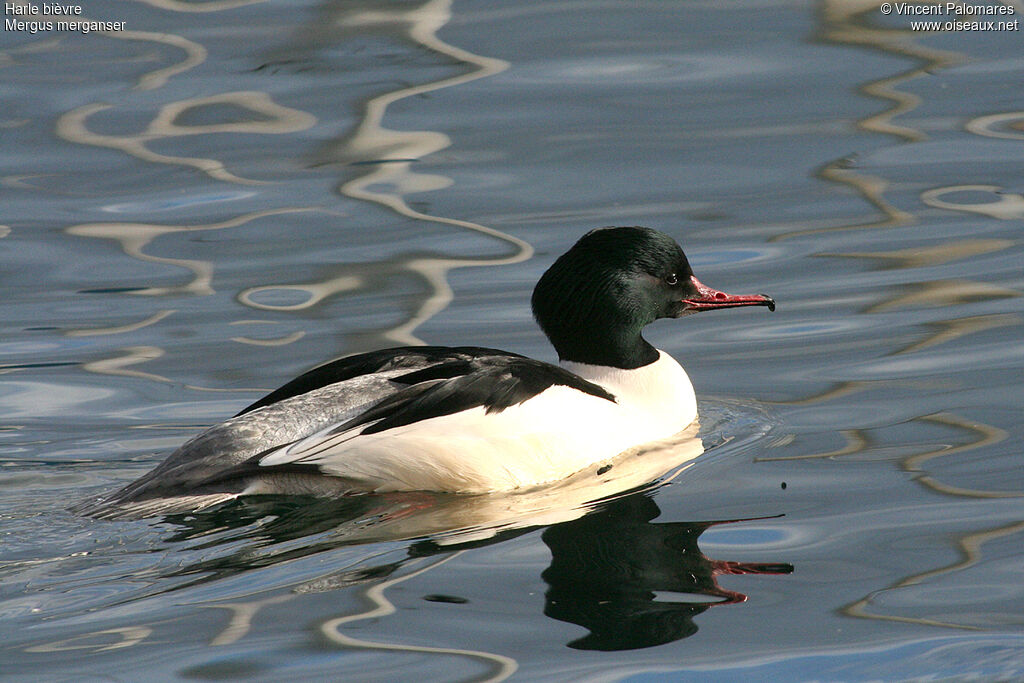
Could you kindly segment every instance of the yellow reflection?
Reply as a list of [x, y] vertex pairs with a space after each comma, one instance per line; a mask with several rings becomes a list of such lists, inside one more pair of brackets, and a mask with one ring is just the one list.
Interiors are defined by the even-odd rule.
[[165, 353], [163, 349], [153, 346], [133, 346], [122, 349], [126, 354], [116, 357], [90, 362], [83, 364], [83, 370], [100, 374], [130, 377], [165, 383], [171, 383], [170, 379], [163, 376], [132, 369], [131, 366], [150, 361], [162, 357]]
[[[240, 292], [238, 301], [257, 310], [293, 312], [312, 308], [330, 296], [371, 287], [383, 271], [415, 275], [430, 292], [418, 301], [415, 309], [399, 324], [381, 334], [385, 340], [405, 344], [421, 344], [413, 330], [448, 305], [453, 295], [446, 277], [451, 268], [516, 263], [532, 256], [532, 247], [524, 241], [473, 221], [424, 214], [409, 207], [403, 195], [448, 187], [452, 181], [444, 176], [413, 172], [410, 162], [451, 146], [450, 137], [439, 131], [397, 131], [384, 128], [383, 121], [390, 103], [497, 74], [509, 66], [504, 61], [475, 54], [439, 39], [436, 32], [451, 19], [451, 0], [430, 0], [417, 7], [379, 10], [353, 4], [327, 8], [337, 14], [313, 29], [331, 32], [337, 29], [363, 35], [370, 30], [384, 30], [470, 69], [454, 76], [385, 93], [366, 102], [359, 126], [331, 152], [337, 160], [369, 162], [366, 173], [341, 185], [341, 192], [353, 198], [382, 205], [409, 219], [448, 225], [498, 239], [512, 247], [492, 258], [425, 257], [417, 255], [386, 264], [370, 264], [373, 276], [349, 273], [306, 284], [261, 285]], [[200, 170], [216, 180], [249, 185], [260, 181], [235, 175], [218, 159], [159, 154], [150, 148], [154, 141], [206, 134], [285, 134], [307, 129], [317, 122], [313, 115], [277, 104], [266, 93], [249, 91], [193, 98], [165, 104], [139, 134], [109, 135], [94, 132], [91, 118], [110, 108], [95, 102], [64, 114], [57, 123], [57, 133], [69, 141], [119, 150], [147, 162], [184, 166]], [[67, 229], [68, 234], [119, 241], [125, 254], [143, 261], [183, 268], [193, 273], [189, 282], [179, 286], [141, 288], [130, 293], [146, 295], [213, 294], [213, 264], [200, 259], [156, 256], [149, 252], [151, 242], [167, 233], [232, 228], [263, 216], [305, 209], [280, 209], [247, 214], [228, 221], [195, 226], [111, 222], [76, 225]], [[164, 85], [168, 78], [186, 71], [206, 60], [206, 47], [174, 35], [127, 31], [110, 37], [156, 42], [185, 51], [184, 61], [143, 75], [137, 87], [148, 90]], [[211, 107], [238, 107], [253, 114], [252, 119], [202, 125], [183, 125], [187, 115]], [[210, 12], [246, 4], [243, 0], [194, 4], [163, 0], [151, 0], [149, 4], [173, 11]], [[87, 364], [87, 369], [125, 374], [130, 366], [146, 359], [133, 352], [125, 359]], [[126, 332], [157, 322], [168, 314], [158, 313], [135, 325], [72, 331], [74, 336]], [[271, 340], [239, 335], [231, 339], [238, 343], [267, 346], [289, 344], [305, 335], [299, 330]], [[301, 294], [300, 302], [276, 303], [268, 297], [276, 292]], [[135, 377], [163, 381], [167, 378], [130, 369]]]
[[921, 484], [937, 492], [953, 496], [975, 498], [989, 498], [1024, 497], [1024, 492], [1014, 491], [991, 491], [963, 488], [944, 483], [927, 474], [923, 466], [927, 461], [985, 447], [998, 443], [1008, 438], [1007, 432], [999, 428], [979, 422], [970, 421], [951, 413], [940, 413], [920, 418], [934, 423], [953, 427], [972, 436], [972, 440], [965, 444], [957, 446], [945, 447], [911, 456], [903, 460], [901, 466], [904, 471], [919, 474], [916, 480]]
[[[123, 354], [115, 357], [92, 361], [83, 364], [82, 369], [87, 372], [106, 375], [127, 377], [168, 384], [177, 384], [177, 382], [165, 376], [135, 369], [131, 367], [157, 359], [163, 356], [165, 352], [162, 348], [154, 346], [130, 346], [122, 348]], [[250, 387], [238, 388], [204, 387], [185, 383], [184, 387], [192, 390], [214, 392], [238, 392], [251, 393], [258, 390]]]
[[[1016, 111], [983, 116], [973, 119], [966, 124], [966, 128], [969, 132], [988, 137], [1017, 140], [1024, 140], [1024, 112]], [[1022, 11], [1019, 4], [1018, 12]], [[1003, 127], [1001, 130], [996, 127]]]
[[76, 329], [69, 330], [64, 333], [68, 336], [73, 337], [120, 334], [136, 331], [156, 323], [162, 320], [177, 311], [170, 309], [165, 309], [154, 314], [141, 321], [125, 325], [98, 328]]
[[980, 301], [1019, 297], [1021, 292], [982, 282], [966, 280], [936, 280], [904, 286], [902, 293], [864, 309], [867, 314], [904, 308], [920, 309], [930, 307], [945, 307]]
[[210, 646], [223, 646], [235, 643], [242, 639], [250, 632], [253, 619], [259, 610], [266, 606], [277, 604], [291, 599], [291, 595], [286, 594], [249, 602], [242, 602], [207, 604], [196, 605], [205, 608], [218, 608], [230, 610], [231, 614], [229, 625], [210, 642]]
[[892, 251], [868, 252], [823, 253], [818, 256], [886, 260], [896, 262], [891, 266], [898, 269], [912, 268], [944, 264], [949, 262], [1006, 249], [1015, 245], [1013, 241], [1000, 239], [970, 239], [949, 242], [932, 246], [916, 247]]
[[266, 210], [248, 213], [225, 221], [191, 226], [112, 222], [78, 224], [66, 228], [67, 234], [93, 238], [112, 239], [118, 241], [126, 255], [144, 261], [184, 268], [193, 272], [193, 279], [187, 284], [171, 287], [149, 287], [133, 290], [133, 294], [156, 296], [179, 294], [210, 295], [214, 293], [212, 286], [213, 264], [209, 261], [156, 256], [145, 252], [145, 248], [155, 239], [165, 234], [225, 229], [239, 227], [262, 217], [312, 210], [299, 207]]
[[[95, 652], [104, 652], [134, 646], [148, 638], [152, 633], [152, 628], [145, 626], [131, 626], [127, 627], [112, 628], [79, 635], [74, 637], [54, 642], [25, 648], [25, 651], [43, 653], [77, 650], [91, 650]], [[118, 639], [111, 643], [101, 644], [112, 635]]]
[[956, 541], [961, 559], [949, 565], [908, 576], [889, 587], [875, 592], [855, 602], [841, 608], [841, 612], [849, 616], [874, 620], [917, 624], [955, 629], [976, 631], [985, 630], [981, 627], [933, 619], [919, 618], [872, 612], [871, 607], [876, 597], [890, 591], [902, 589], [922, 584], [931, 579], [967, 569], [980, 563], [982, 559], [982, 546], [986, 542], [1024, 532], [1024, 521], [993, 529], [964, 535]]
[[[1000, 186], [988, 185], [967, 184], [938, 188], [926, 191], [921, 196], [922, 201], [927, 205], [943, 209], [976, 213], [1003, 220], [1015, 220], [1024, 218], [1024, 195], [1007, 192]], [[982, 192], [994, 195], [993, 200], [988, 202], [963, 203], [946, 200], [945, 196], [961, 192]]]
[[461, 551], [439, 559], [407, 574], [375, 584], [365, 591], [364, 595], [373, 605], [368, 611], [327, 620], [321, 624], [321, 632], [329, 640], [339, 645], [354, 648], [457, 656], [482, 660], [497, 667], [493, 674], [476, 680], [494, 682], [506, 680], [518, 669], [518, 663], [514, 658], [499, 654], [476, 650], [413, 645], [376, 641], [355, 637], [342, 632], [341, 628], [350, 623], [386, 617], [395, 613], [396, 609], [385, 595], [385, 591], [393, 586], [414, 578], [459, 556]]
[[993, 314], [989, 315], [974, 316], [958, 319], [937, 321], [923, 324], [936, 331], [924, 339], [904, 347], [895, 353], [909, 353], [916, 352], [929, 347], [947, 343], [969, 335], [996, 328], [1019, 325], [1022, 321], [1018, 316], [1009, 314]]
[[[311, 308], [315, 306], [325, 299], [340, 293], [357, 290], [364, 285], [364, 280], [360, 276], [344, 275], [318, 282], [303, 284], [277, 285], [263, 285], [249, 288], [241, 292], [238, 296], [238, 300], [242, 303], [253, 308], [264, 310], [285, 311], [293, 311]], [[265, 293], [284, 291], [300, 292], [305, 297], [303, 301], [285, 304], [265, 303], [253, 298]]]
[[[305, 332], [300, 330], [281, 337], [275, 338], [254, 338], [242, 336], [233, 337], [232, 340], [241, 343], [258, 346], [283, 346], [295, 342], [305, 336]], [[229, 325], [250, 325], [254, 324], [263, 325], [275, 325], [276, 323], [272, 321], [260, 320], [240, 320], [232, 321]]]
[[178, 12], [191, 13], [202, 13], [222, 11], [245, 6], [263, 3], [267, 0], [206, 0], [202, 2], [184, 2], [180, 0], [139, 0], [139, 1], [161, 9]]
[[274, 339], [258, 339], [240, 336], [232, 337], [231, 340], [237, 342], [257, 346], [267, 346], [269, 347], [282, 346], [295, 342], [305, 336], [304, 331], [297, 331], [283, 337]]
[[185, 58], [178, 63], [149, 72], [141, 76], [135, 88], [141, 90], [151, 90], [161, 87], [172, 77], [186, 72], [204, 62], [207, 56], [207, 50], [201, 45], [178, 35], [167, 33], [157, 33], [133, 30], [101, 32], [108, 37], [119, 39], [158, 43], [179, 49], [185, 52]]
[[[947, 484], [930, 475], [924, 467], [925, 463], [935, 459], [987, 447], [1005, 440], [1009, 436], [1004, 430], [979, 422], [967, 420], [952, 413], [939, 413], [918, 418], [937, 424], [955, 428], [970, 435], [971, 440], [964, 444], [952, 446], [945, 445], [904, 458], [901, 462], [901, 470], [916, 475], [914, 481], [940, 494], [958, 498], [989, 499], [1024, 497], [1024, 491], [999, 491], [972, 489]], [[853, 617], [966, 630], [980, 630], [979, 627], [940, 620], [873, 612], [870, 607], [878, 596], [890, 591], [904, 589], [923, 584], [930, 580], [975, 566], [982, 560], [982, 545], [988, 541], [1019, 533], [1024, 530], [1024, 523], [1015, 523], [1006, 526], [961, 535], [956, 542], [962, 559], [949, 565], [911, 575], [842, 608], [842, 613]]]
[[[169, 78], [188, 71], [205, 61], [208, 53], [202, 45], [173, 33], [153, 32], [125, 29], [116, 31], [95, 31], [94, 34], [121, 40], [149, 42], [182, 50], [185, 54], [185, 58], [176, 64], [151, 71], [141, 76], [135, 88], [141, 90], [151, 90], [163, 86]], [[235, 2], [242, 4], [264, 0], [216, 0], [199, 4], [185, 3], [175, 3], [169, 0], [167, 4], [178, 4], [198, 8], [191, 11], [212, 11], [225, 8], [216, 6]], [[52, 50], [59, 44], [59, 40], [43, 42], [47, 50]], [[6, 54], [0, 51], [0, 66], [4, 65]], [[140, 0], [155, 5], [162, 0]], [[90, 21], [89, 17], [79, 16], [75, 19]], [[34, 48], [39, 49], [38, 43]]]
[[[304, 130], [316, 124], [314, 115], [274, 103], [268, 94], [256, 91], [242, 91], [184, 100], [164, 105], [145, 130], [136, 135], [105, 135], [92, 132], [87, 125], [88, 118], [99, 112], [110, 109], [110, 105], [100, 104], [85, 105], [64, 114], [57, 120], [56, 131], [59, 136], [73, 143], [114, 148], [147, 162], [194, 167], [217, 180], [242, 184], [261, 184], [265, 181], [242, 178], [228, 171], [220, 160], [206, 158], [171, 156], [151, 151], [146, 144], [163, 138], [218, 133], [284, 134]], [[266, 117], [260, 120], [247, 120], [207, 125], [179, 125], [177, 120], [190, 110], [214, 105], [229, 105], [236, 106]]]
[[810, 459], [825, 459], [854, 454], [867, 450], [870, 444], [864, 430], [857, 429], [839, 430], [839, 434], [845, 439], [845, 446], [829, 451], [800, 455], [767, 457], [759, 456], [754, 457], [755, 462], [761, 462]]

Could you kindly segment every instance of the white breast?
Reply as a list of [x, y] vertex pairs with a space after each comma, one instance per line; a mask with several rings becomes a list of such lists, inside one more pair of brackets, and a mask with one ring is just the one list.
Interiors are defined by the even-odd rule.
[[640, 369], [625, 370], [565, 362], [564, 367], [607, 389], [617, 399], [615, 403], [559, 384], [520, 404], [489, 415], [480, 407], [368, 435], [354, 433], [326, 438], [326, 430], [266, 455], [261, 464], [305, 463], [317, 465], [324, 473], [352, 481], [360, 490], [375, 491], [426, 490], [476, 493], [513, 489], [560, 480], [593, 464], [604, 462], [632, 447], [668, 437], [684, 429], [696, 416], [696, 403], [692, 386], [684, 370], [669, 355], [662, 353], [658, 361]]
[[684, 369], [668, 354], [659, 350], [659, 359], [651, 364], [631, 370], [569, 362], [560, 363], [563, 367], [587, 380], [600, 385], [616, 396], [618, 404], [625, 410], [635, 414], [635, 419], [649, 424], [652, 430], [661, 432], [669, 430], [656, 438], [662, 438], [680, 431], [692, 422], [697, 416], [696, 397], [691, 383]]

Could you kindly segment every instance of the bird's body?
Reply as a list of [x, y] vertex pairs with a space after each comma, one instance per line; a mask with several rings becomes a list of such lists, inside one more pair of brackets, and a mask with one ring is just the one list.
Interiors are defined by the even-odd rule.
[[400, 347], [351, 356], [315, 368], [182, 445], [155, 470], [110, 496], [80, 505], [79, 511], [100, 516], [144, 515], [197, 509], [241, 495], [266, 493], [432, 491], [472, 493], [518, 489], [557, 481], [590, 467], [596, 468], [629, 448], [668, 437], [684, 429], [696, 418], [696, 399], [689, 378], [675, 359], [644, 342], [639, 330], [658, 317], [677, 317], [706, 308], [775, 304], [766, 296], [733, 297], [702, 286], [692, 275], [683, 253], [671, 238], [647, 228], [612, 228], [589, 232], [543, 276], [533, 295], [535, 315], [560, 354], [559, 366], [498, 350], [473, 347]]

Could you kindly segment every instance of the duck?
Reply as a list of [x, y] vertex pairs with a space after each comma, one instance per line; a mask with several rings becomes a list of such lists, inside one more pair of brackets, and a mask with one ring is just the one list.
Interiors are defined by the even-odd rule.
[[586, 233], [544, 272], [531, 295], [533, 316], [559, 356], [557, 365], [510, 352], [480, 347], [405, 346], [350, 355], [313, 368], [184, 443], [152, 471], [117, 491], [79, 503], [72, 511], [97, 517], [138, 517], [197, 511], [238, 497], [265, 494], [365, 494], [416, 491], [467, 494], [512, 491], [551, 484], [593, 467], [599, 473], [619, 454], [683, 431], [697, 419], [697, 398], [687, 373], [677, 361], [644, 339], [643, 328], [657, 320], [679, 318], [710, 310], [763, 306], [774, 312], [776, 302], [767, 294], [729, 295], [697, 280], [682, 249], [673, 237], [654, 229], [634, 226], [599, 228]]

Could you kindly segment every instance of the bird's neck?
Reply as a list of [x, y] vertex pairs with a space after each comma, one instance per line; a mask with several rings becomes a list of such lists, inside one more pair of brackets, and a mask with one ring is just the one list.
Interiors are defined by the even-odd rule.
[[659, 351], [645, 340], [638, 329], [620, 329], [612, 332], [606, 327], [595, 325], [587, 328], [576, 330], [569, 334], [557, 334], [551, 341], [559, 356], [560, 361], [622, 369], [633, 369], [649, 365], [659, 359]]

